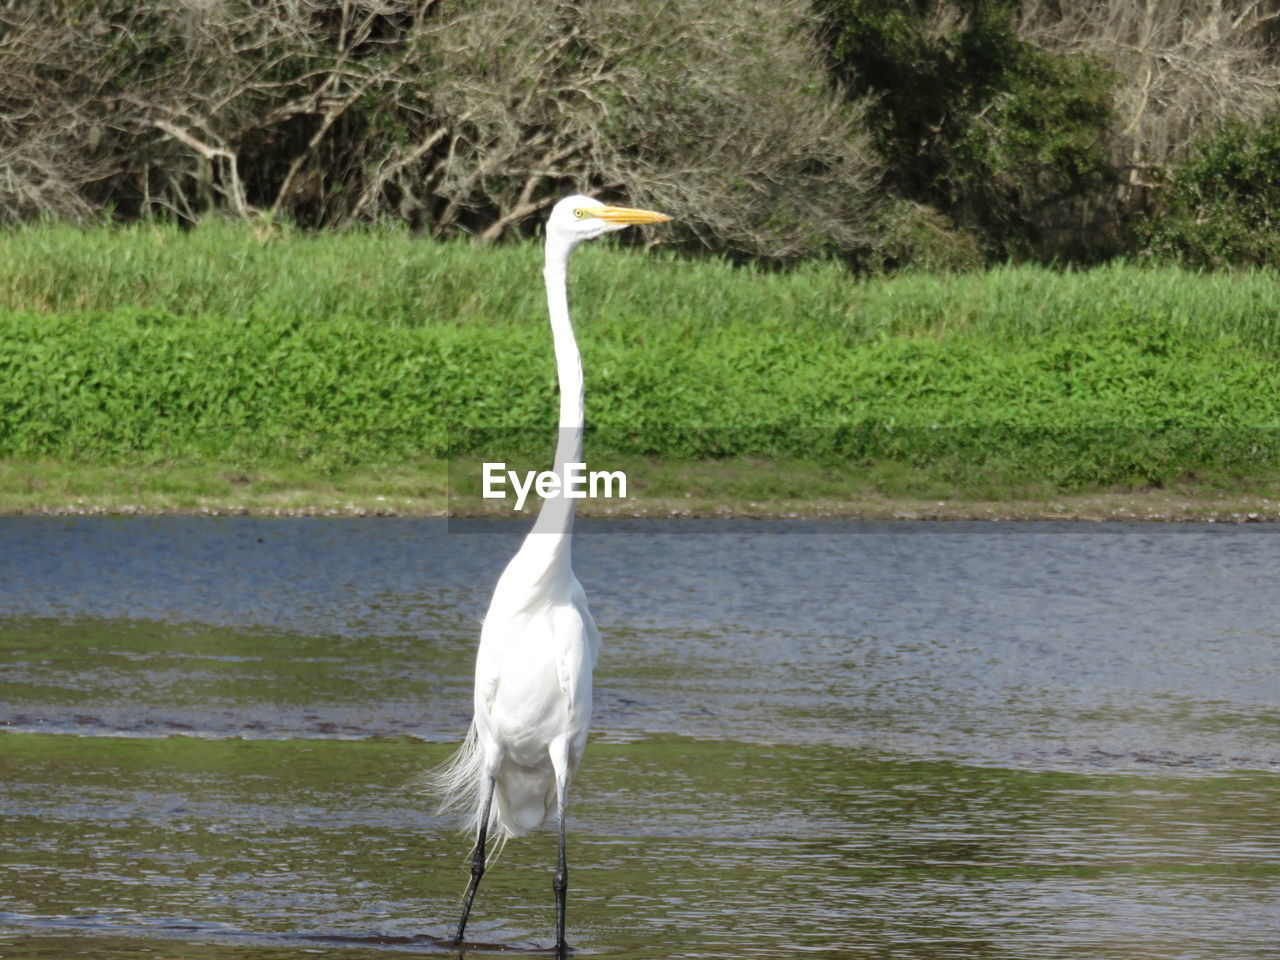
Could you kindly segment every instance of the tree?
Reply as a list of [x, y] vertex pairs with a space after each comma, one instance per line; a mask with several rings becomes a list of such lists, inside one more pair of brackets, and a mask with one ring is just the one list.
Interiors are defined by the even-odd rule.
[[1117, 171], [1114, 188], [1098, 198], [1093, 219], [1111, 218], [1114, 233], [1127, 235], [1126, 246], [1133, 250], [1148, 215], [1159, 214], [1170, 182], [1203, 142], [1240, 124], [1257, 124], [1280, 107], [1280, 2], [1276, 0], [1089, 0], [1067, 3], [1056, 0], [1024, 0], [1018, 35], [1039, 48], [1064, 55], [1091, 57], [1108, 65], [1113, 77], [1115, 116], [1107, 137], [1110, 164]]
[[502, 0], [280, 0], [251, 4], [168, 0], [142, 5], [116, 0], [14, 0], [0, 10], [0, 191], [0, 220], [45, 214], [85, 221], [108, 209], [117, 218], [164, 214], [190, 221], [217, 210], [251, 219], [287, 217], [305, 225], [338, 226], [394, 218], [436, 235], [469, 234], [488, 240], [530, 224], [534, 215], [569, 190], [591, 190], [680, 211], [685, 240], [737, 255], [784, 261], [824, 251], [854, 257], [874, 241], [880, 167], [863, 129], [862, 105], [830, 90], [810, 33], [805, 0], [603, 0], [599, 2]]
[[1053, 255], [1067, 246], [1059, 236], [1079, 201], [1108, 180], [1104, 137], [1112, 114], [1108, 71], [1093, 57], [1040, 50], [1018, 36], [1018, 2], [1006, 0], [816, 0], [823, 23], [820, 32], [834, 74], [854, 96], [874, 97], [869, 119], [889, 169], [889, 180], [902, 197], [938, 210], [982, 236], [990, 252]]

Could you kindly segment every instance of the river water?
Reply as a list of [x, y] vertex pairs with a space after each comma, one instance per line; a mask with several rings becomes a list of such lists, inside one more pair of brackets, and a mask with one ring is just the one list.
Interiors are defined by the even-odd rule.
[[[579, 957], [1056, 958], [1280, 957], [1280, 531], [1265, 525], [725, 523], [647, 522], [585, 525], [574, 558], [604, 636], [592, 740], [571, 797], [569, 938]], [[0, 952], [4, 957], [372, 957], [445, 952], [466, 876], [467, 841], [405, 783], [445, 757], [467, 726], [475, 638], [493, 582], [520, 539], [518, 528], [494, 522], [463, 533], [441, 521], [383, 519], [0, 518]], [[475, 954], [546, 949], [553, 939], [552, 832], [513, 841], [484, 880], [469, 930]]]

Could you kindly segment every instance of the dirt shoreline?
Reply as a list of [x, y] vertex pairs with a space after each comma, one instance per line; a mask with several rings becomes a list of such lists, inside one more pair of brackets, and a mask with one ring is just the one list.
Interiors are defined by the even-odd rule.
[[[579, 516], [606, 519], [735, 519], [913, 521], [1024, 521], [1280, 523], [1280, 498], [1257, 495], [1197, 495], [1159, 490], [1127, 492], [1106, 492], [1020, 500], [926, 500], [866, 494], [843, 499], [740, 501], [664, 497], [617, 502], [585, 502], [579, 507]], [[0, 504], [0, 516], [273, 516], [495, 518], [516, 516], [510, 509], [449, 511], [447, 502], [440, 497], [328, 497], [309, 492], [247, 498], [196, 498], [175, 502], [167, 498], [78, 497], [73, 500]]]
[[[638, 459], [622, 464], [633, 481], [627, 497], [578, 500], [578, 515], [592, 518], [842, 520], [1019, 521], [1280, 522], [1280, 477], [1189, 478], [1167, 487], [1142, 486], [1061, 492], [1044, 485], [996, 485], [968, 492], [923, 473], [842, 471], [804, 462], [744, 461], [650, 462]], [[513, 510], [515, 499], [484, 499], [476, 488], [452, 486], [448, 465], [439, 460], [389, 466], [363, 465], [328, 472], [297, 464], [243, 466], [214, 463], [140, 465], [0, 460], [0, 516], [136, 516], [143, 515], [530, 518], [538, 501], [531, 496], [520, 514]]]

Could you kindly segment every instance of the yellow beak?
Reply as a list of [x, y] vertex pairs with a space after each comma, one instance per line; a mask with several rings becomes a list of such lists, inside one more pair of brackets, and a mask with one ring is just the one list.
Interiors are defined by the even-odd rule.
[[596, 218], [612, 223], [628, 224], [657, 223], [672, 221], [672, 217], [662, 213], [648, 210], [605, 205], [595, 210], [594, 214]]

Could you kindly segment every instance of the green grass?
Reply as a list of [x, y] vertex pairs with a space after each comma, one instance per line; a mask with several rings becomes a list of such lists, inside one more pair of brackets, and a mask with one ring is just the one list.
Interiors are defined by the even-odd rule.
[[[835, 264], [819, 263], [775, 274], [599, 244], [581, 249], [571, 271], [571, 297], [586, 367], [590, 454], [678, 462], [740, 458], [799, 463], [925, 494], [1175, 483], [1194, 475], [1221, 485], [1280, 476], [1280, 274], [1266, 271], [1210, 274], [1125, 264], [1074, 272], [1032, 267], [856, 280]], [[158, 226], [88, 230], [44, 225], [0, 232], [0, 456], [18, 464], [121, 465], [154, 471], [217, 465], [218, 474], [300, 469], [329, 477], [401, 473], [463, 450], [501, 459], [544, 456], [554, 433], [555, 379], [535, 244], [487, 248], [419, 240], [397, 231], [326, 235], [284, 233], [260, 237], [237, 225], [212, 223], [189, 232]]]
[[153, 464], [0, 459], [0, 513], [71, 512], [146, 513], [159, 512], [248, 512], [268, 514], [444, 514], [448, 505], [448, 472], [444, 460], [387, 467], [357, 466], [317, 470], [312, 466], [294, 463], [235, 464], [215, 460]]
[[[910, 274], [856, 281], [837, 263], [810, 263], [788, 273], [767, 274], [714, 260], [689, 261], [662, 251], [623, 251], [603, 241], [580, 248], [571, 270], [576, 313], [592, 330], [624, 341], [657, 335], [680, 342], [768, 331], [778, 335], [825, 333], [853, 342], [886, 337], [937, 337], [963, 334], [1012, 346], [1047, 336], [1087, 335], [1104, 326], [1151, 326], [1211, 344], [1226, 341], [1280, 357], [1280, 274], [1273, 271], [1199, 273], [1172, 267], [1113, 265], [1086, 271], [1058, 271], [1027, 265], [966, 274]], [[81, 315], [107, 313], [125, 307], [185, 317], [259, 319], [277, 324], [359, 319], [387, 326], [482, 325], [503, 327], [543, 321], [544, 303], [539, 272], [541, 252], [536, 244], [486, 247], [425, 241], [396, 230], [335, 234], [277, 233], [258, 235], [237, 224], [211, 222], [189, 232], [162, 225], [88, 230], [53, 224], [0, 231], [0, 309]]]

